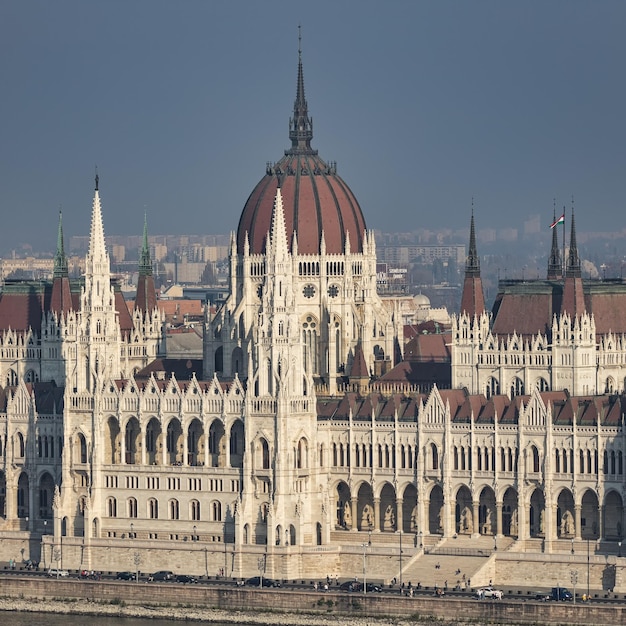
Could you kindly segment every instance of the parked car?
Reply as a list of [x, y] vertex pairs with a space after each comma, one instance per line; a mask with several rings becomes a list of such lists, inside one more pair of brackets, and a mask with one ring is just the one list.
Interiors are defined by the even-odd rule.
[[176, 582], [180, 583], [189, 584], [194, 584], [198, 582], [196, 578], [192, 576], [188, 575], [177, 575], [176, 578]]
[[[267, 577], [262, 577], [262, 587], [281, 587], [281, 582]], [[245, 581], [245, 585], [248, 586], [259, 587], [261, 584], [261, 576], [256, 576], [249, 578]]]
[[69, 575], [69, 571], [67, 570], [56, 568], [50, 568], [48, 571], [48, 576], [53, 577], [68, 577]]
[[551, 590], [551, 599], [557, 601], [572, 601], [573, 597], [572, 593], [566, 588], [560, 587], [553, 587]]
[[502, 590], [495, 589], [492, 587], [484, 587], [486, 588], [481, 588], [477, 590], [476, 595], [478, 599], [494, 599], [501, 600], [504, 594]]
[[357, 581], [346, 581], [339, 586], [340, 591], [348, 592], [352, 592], [359, 591], [359, 589], [362, 589], [361, 583]]
[[170, 571], [162, 570], [154, 573], [149, 576], [148, 579], [151, 582], [157, 582], [172, 581], [174, 578], [174, 574]]
[[127, 581], [136, 579], [135, 578], [135, 572], [125, 571], [123, 572], [119, 572], [116, 577], [117, 580], [125, 580]]

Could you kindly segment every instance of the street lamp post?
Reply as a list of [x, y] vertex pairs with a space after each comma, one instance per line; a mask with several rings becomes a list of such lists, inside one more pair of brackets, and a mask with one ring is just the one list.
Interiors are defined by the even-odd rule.
[[263, 574], [265, 570], [265, 555], [262, 556], [258, 558], [258, 568], [260, 573], [259, 588], [263, 589]]
[[363, 550], [363, 580], [364, 578], [363, 585], [363, 591], [364, 595], [366, 594], [367, 590], [367, 578], [366, 555], [366, 551], [369, 544], [368, 543], [364, 543], [362, 544]]
[[131, 521], [130, 528], [130, 533], [129, 538], [132, 539], [134, 538], [134, 525]]
[[403, 554], [402, 545], [402, 529], [400, 529], [400, 541], [399, 560], [400, 568], [399, 573], [399, 577], [400, 587], [402, 590], [402, 574], [403, 576], [402, 567], [402, 558]]
[[618, 548], [619, 552], [618, 553], [618, 557], [622, 558], [621, 557], [621, 549], [622, 543], [621, 539], [618, 543]]
[[570, 573], [570, 579], [572, 583], [573, 587], [573, 600], [574, 606], [576, 603], [576, 587], [578, 580], [578, 571], [576, 570], [571, 570]]
[[139, 568], [141, 564], [141, 556], [139, 552], [135, 551], [133, 556], [133, 560], [135, 567], [136, 579], [136, 583], [138, 583], [139, 569]]
[[44, 569], [46, 569], [46, 559], [44, 541], [43, 537], [47, 534], [47, 520], [43, 520], [44, 528], [44, 532], [42, 536], [41, 547], [42, 556], [43, 556]]
[[590, 587], [590, 545], [589, 538], [587, 538], [587, 599], [589, 599]]

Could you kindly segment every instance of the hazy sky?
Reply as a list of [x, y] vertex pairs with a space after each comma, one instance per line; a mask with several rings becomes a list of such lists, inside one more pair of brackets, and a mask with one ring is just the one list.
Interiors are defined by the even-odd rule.
[[555, 198], [560, 209], [574, 197], [578, 231], [623, 229], [626, 194], [626, 2], [563, 0], [382, 1], [356, 0], [279, 1], [141, 0], [3, 0], [0, 4], [0, 120], [0, 206], [2, 213], [0, 252], [26, 241], [49, 250], [55, 246], [58, 210], [62, 205], [65, 236], [88, 235], [95, 165], [98, 170], [106, 234], [142, 234], [144, 208], [148, 210], [149, 233], [224, 233], [235, 229], [245, 201], [271, 161], [277, 161], [289, 146], [288, 125], [297, 86], [298, 24], [302, 24], [302, 51], [306, 95], [314, 126], [313, 145], [325, 160], [337, 162], [339, 173], [357, 195], [370, 228], [397, 231], [467, 225], [473, 196], [478, 228], [516, 226], [529, 214], [540, 213], [547, 228]]

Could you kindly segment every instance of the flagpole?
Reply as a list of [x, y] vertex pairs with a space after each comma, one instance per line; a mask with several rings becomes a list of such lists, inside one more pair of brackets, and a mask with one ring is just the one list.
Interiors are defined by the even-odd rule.
[[562, 278], [565, 279], [566, 274], [566, 270], [567, 264], [566, 266], [565, 247], [565, 206], [563, 209], [563, 223], [562, 221], [563, 227], [563, 267]]

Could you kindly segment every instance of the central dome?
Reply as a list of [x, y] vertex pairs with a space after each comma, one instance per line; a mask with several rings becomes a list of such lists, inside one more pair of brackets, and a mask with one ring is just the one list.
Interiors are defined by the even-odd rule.
[[297, 234], [298, 254], [319, 254], [321, 237], [323, 232], [327, 254], [340, 254], [344, 252], [346, 240], [349, 236], [351, 252], [362, 252], [365, 223], [361, 209], [354, 195], [348, 186], [336, 173], [336, 164], [324, 162], [310, 144], [312, 137], [312, 119], [308, 117], [307, 105], [304, 95], [302, 63], [299, 57], [298, 70], [297, 93], [289, 134], [292, 146], [280, 161], [267, 167], [266, 174], [256, 186], [248, 198], [239, 221], [237, 236], [237, 248], [239, 253], [243, 253], [247, 234], [251, 254], [264, 253], [267, 235], [270, 229], [277, 187], [281, 188], [287, 237], [290, 251], [293, 243], [293, 232]]

